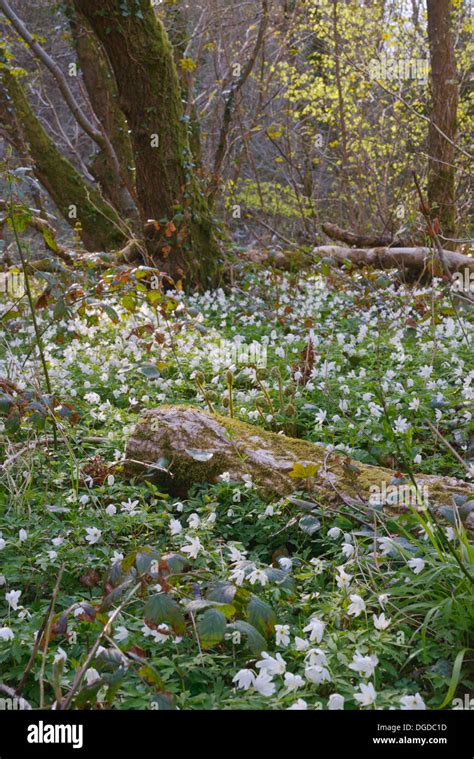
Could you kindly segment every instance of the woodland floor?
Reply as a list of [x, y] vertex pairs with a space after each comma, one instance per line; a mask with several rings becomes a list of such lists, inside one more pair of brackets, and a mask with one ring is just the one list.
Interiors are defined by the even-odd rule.
[[[55, 601], [54, 620], [41, 674], [41, 647], [21, 694], [34, 706], [47, 705], [68, 696], [74, 677], [114, 609], [124, 604], [70, 700], [72, 707], [134, 709], [454, 708], [474, 687], [471, 652], [474, 615], [472, 600], [473, 549], [453, 510], [447, 510], [445, 524], [433, 524], [414, 512], [394, 519], [373, 508], [367, 517], [342, 502], [339, 514], [322, 509], [317, 518], [301, 516], [288, 501], [263, 502], [252, 482], [196, 486], [180, 501], [150, 484], [125, 481], [120, 473], [126, 442], [141, 411], [165, 403], [195, 403], [258, 425], [337, 448], [362, 461], [406, 472], [446, 474], [473, 481], [472, 476], [426, 422], [433, 424], [467, 464], [473, 459], [473, 388], [472, 318], [439, 283], [416, 289], [401, 286], [388, 276], [314, 271], [310, 273], [240, 272], [232, 288], [191, 296], [147, 290], [141, 277], [105, 278], [103, 288], [60, 309], [54, 302], [37, 311], [59, 420], [58, 447], [52, 445], [50, 424], [42, 431], [45, 407], [44, 386], [28, 311], [3, 300], [1, 307], [6, 329], [0, 339], [0, 375], [16, 386], [3, 388], [0, 434], [4, 464], [0, 494], [0, 682], [16, 688], [24, 672], [62, 565], [64, 569]], [[12, 397], [35, 388], [37, 393], [15, 408]], [[232, 403], [229, 399], [229, 368], [233, 373]], [[301, 484], [295, 479], [295, 491], [304, 499]], [[140, 576], [142, 582], [124, 605]]]

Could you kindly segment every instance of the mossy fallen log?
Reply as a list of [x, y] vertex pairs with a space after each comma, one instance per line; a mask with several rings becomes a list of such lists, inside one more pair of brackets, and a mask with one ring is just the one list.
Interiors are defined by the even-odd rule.
[[[242, 482], [249, 475], [261, 494], [269, 498], [282, 498], [302, 489], [329, 507], [350, 501], [368, 505], [369, 499], [380, 492], [382, 507], [391, 513], [408, 509], [407, 501], [410, 494], [412, 508], [423, 508], [427, 504], [433, 510], [457, 509], [455, 498], [474, 499], [474, 486], [452, 477], [421, 475], [416, 477], [417, 488], [407, 480], [408, 486], [400, 498], [392, 499], [395, 473], [389, 469], [369, 465], [350, 459], [339, 451], [329, 451], [323, 446], [279, 434], [191, 406], [164, 406], [146, 412], [138, 424], [126, 448], [125, 475], [130, 478], [136, 476], [154, 480], [175, 494], [183, 497], [194, 483], [215, 483], [226, 471], [232, 481]], [[474, 511], [463, 515], [469, 529], [474, 529]]]

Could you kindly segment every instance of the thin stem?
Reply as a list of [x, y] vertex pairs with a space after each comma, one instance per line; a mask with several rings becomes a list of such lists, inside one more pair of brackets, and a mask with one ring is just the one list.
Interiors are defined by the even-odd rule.
[[[12, 200], [11, 199], [10, 209], [10, 217], [13, 231], [22, 267], [25, 283], [25, 287], [30, 308], [35, 335], [46, 384], [47, 391], [52, 400], [52, 388], [41, 335], [36, 316], [34, 303], [29, 279], [26, 261], [23, 252], [16, 225]], [[56, 421], [54, 417], [54, 412], [52, 411], [54, 445], [57, 446], [57, 436]]]

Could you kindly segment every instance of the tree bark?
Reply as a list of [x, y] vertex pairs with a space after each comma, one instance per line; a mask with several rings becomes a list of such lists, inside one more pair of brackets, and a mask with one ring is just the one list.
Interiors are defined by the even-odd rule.
[[102, 46], [83, 17], [76, 13], [72, 3], [68, 3], [66, 10], [83, 81], [92, 107], [97, 118], [113, 146], [120, 165], [120, 176], [117, 176], [116, 167], [107, 152], [102, 149], [96, 155], [90, 170], [101, 186], [104, 195], [124, 217], [129, 217], [138, 230], [139, 214], [134, 201], [135, 187], [134, 156], [126, 119], [118, 104], [118, 95], [114, 77]]
[[129, 124], [135, 156], [137, 193], [143, 222], [147, 233], [147, 249], [155, 264], [175, 279], [184, 279], [185, 286], [213, 284], [218, 270], [218, 250], [208, 204], [195, 176], [187, 123], [184, 116], [180, 84], [170, 44], [162, 23], [155, 15], [150, 0], [138, 0], [125, 6], [117, 0], [103, 0], [99, 8], [95, 0], [74, 0], [76, 9], [85, 16], [106, 51], [116, 78], [120, 104]]
[[106, 133], [90, 121], [69, 86], [66, 77], [58, 65], [30, 32], [21, 19], [9, 5], [8, 0], [0, 0], [0, 9], [9, 20], [16, 32], [31, 49], [36, 57], [50, 72], [56, 81], [60, 91], [73, 116], [84, 131], [99, 147], [109, 154], [109, 160], [115, 164], [116, 172], [120, 182], [120, 166], [114, 149]]
[[17, 77], [12, 74], [4, 67], [1, 71], [0, 104], [0, 124], [11, 142], [20, 153], [31, 156], [34, 174], [49, 194], [64, 218], [75, 229], [80, 224], [79, 232], [86, 249], [91, 251], [113, 250], [124, 246], [128, 236], [122, 227], [120, 218], [116, 212], [104, 199], [95, 187], [87, 182], [68, 160], [61, 154], [35, 114]]
[[[136, 428], [126, 447], [125, 473], [127, 477], [143, 476], [156, 481], [183, 497], [194, 483], [216, 483], [224, 472], [228, 472], [232, 481], [243, 482], [244, 476], [250, 475], [255, 486], [266, 496], [271, 498], [288, 496], [298, 490], [304, 490], [323, 500], [325, 504], [339, 505], [343, 499], [355, 499], [364, 505], [377, 487], [383, 492], [383, 482], [387, 489], [395, 475], [391, 470], [361, 463], [335, 451], [331, 454], [323, 447], [309, 442], [280, 435], [239, 421], [190, 406], [164, 406], [148, 411]], [[420, 491], [428, 495], [429, 507], [436, 510], [443, 506], [453, 507], [453, 495], [474, 496], [474, 486], [452, 477], [421, 475], [416, 477], [416, 483]], [[294, 477], [294, 464], [309, 467], [308, 476], [303, 479]], [[388, 510], [404, 511], [408, 508], [402, 504], [387, 506]]]
[[[340, 246], [327, 245], [314, 248], [312, 254], [320, 258], [325, 257], [331, 258], [337, 263], [342, 264], [346, 261], [350, 261], [357, 266], [370, 266], [380, 269], [395, 269], [404, 270], [418, 276], [426, 275], [428, 276], [432, 273], [431, 258], [433, 254], [429, 248], [394, 248], [378, 247], [365, 249], [361, 248], [348, 248]], [[474, 271], [474, 258], [455, 252], [446, 250], [442, 252], [447, 266], [451, 272], [466, 270]], [[443, 276], [443, 271], [436, 256], [434, 256], [433, 273], [437, 276]]]
[[428, 195], [432, 216], [440, 219], [443, 235], [454, 238], [456, 231], [455, 158], [455, 148], [453, 144], [456, 138], [459, 91], [457, 76], [454, 40], [452, 29], [452, 16], [453, 4], [452, 0], [427, 0], [428, 22], [428, 32], [431, 66], [432, 113], [429, 128], [429, 162]]
[[394, 242], [393, 236], [387, 235], [382, 236], [371, 235], [361, 235], [342, 229], [338, 225], [330, 223], [323, 223], [322, 228], [323, 232], [332, 239], [341, 241], [351, 246], [364, 247], [384, 247], [391, 246]]

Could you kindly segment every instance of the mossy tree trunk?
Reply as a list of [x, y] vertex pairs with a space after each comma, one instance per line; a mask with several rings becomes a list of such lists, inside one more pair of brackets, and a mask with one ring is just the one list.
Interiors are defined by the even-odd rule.
[[61, 153], [36, 116], [25, 94], [19, 79], [4, 67], [1, 71], [0, 106], [0, 124], [15, 146], [24, 146], [31, 159], [35, 175], [50, 195], [63, 217], [73, 228], [77, 229], [86, 248], [91, 251], [112, 250], [122, 247], [127, 240], [127, 234], [117, 213], [104, 199], [95, 187], [87, 182], [75, 168]]
[[180, 83], [169, 41], [162, 23], [156, 16], [149, 0], [127, 0], [104, 0], [98, 5], [95, 0], [74, 0], [76, 9], [85, 16], [107, 53], [116, 78], [120, 104], [130, 128], [135, 157], [137, 194], [143, 221], [147, 232], [147, 248], [154, 262], [175, 279], [184, 279], [186, 286], [212, 284], [216, 277], [219, 255], [209, 208], [195, 175], [188, 130], [183, 107]]
[[445, 236], [455, 237], [456, 228], [455, 159], [455, 149], [454, 144], [456, 139], [459, 90], [457, 78], [454, 38], [452, 28], [452, 16], [453, 4], [452, 0], [427, 0], [428, 18], [428, 33], [431, 63], [431, 83], [433, 107], [429, 129], [429, 162], [428, 195], [433, 215], [440, 219], [442, 230]]
[[163, 4], [158, 6], [158, 13], [162, 15], [163, 21], [172, 47], [175, 63], [182, 87], [182, 97], [186, 114], [189, 118], [190, 129], [189, 134], [190, 146], [194, 161], [197, 165], [201, 164], [202, 154], [201, 133], [199, 120], [193, 97], [193, 72], [182, 65], [182, 61], [186, 58], [186, 52], [190, 37], [189, 33], [188, 10], [188, 5], [180, 1], [166, 0]]
[[100, 184], [104, 195], [122, 216], [130, 218], [133, 224], [139, 222], [138, 210], [133, 199], [135, 195], [135, 176], [133, 151], [127, 124], [124, 114], [118, 105], [118, 96], [114, 76], [102, 46], [84, 18], [76, 11], [71, 1], [65, 6], [83, 80], [92, 108], [114, 147], [121, 169], [121, 176], [117, 176], [116, 168], [106, 151], [102, 150], [97, 153], [89, 170]]

